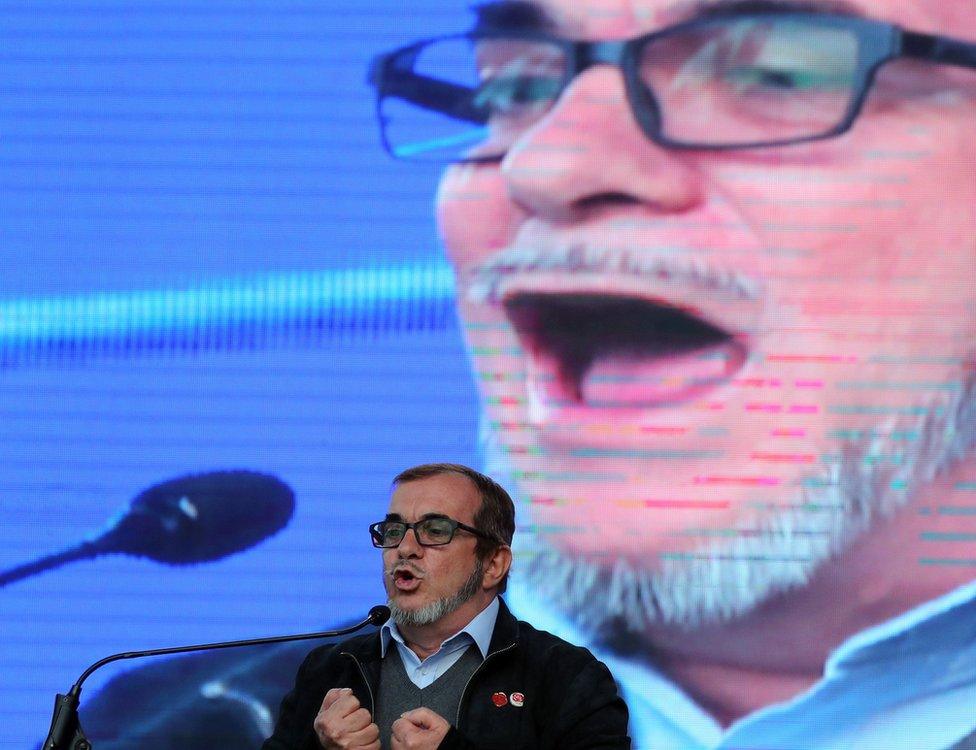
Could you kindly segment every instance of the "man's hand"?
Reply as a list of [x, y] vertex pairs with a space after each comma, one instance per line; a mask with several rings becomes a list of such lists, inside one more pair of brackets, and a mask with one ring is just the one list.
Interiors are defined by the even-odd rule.
[[392, 750], [436, 750], [450, 728], [450, 724], [443, 718], [436, 713], [426, 708], [419, 708], [405, 713], [392, 724]]
[[350, 688], [335, 688], [327, 691], [313, 725], [319, 741], [325, 750], [380, 750], [379, 731], [368, 710], [362, 707]]

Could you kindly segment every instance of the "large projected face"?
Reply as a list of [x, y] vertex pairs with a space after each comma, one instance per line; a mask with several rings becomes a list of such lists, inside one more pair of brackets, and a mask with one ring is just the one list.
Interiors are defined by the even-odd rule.
[[[786, 146], [719, 150], [656, 145], [638, 121], [619, 66], [596, 63], [575, 76], [556, 99], [529, 106], [499, 129], [506, 153], [496, 162], [460, 163], [445, 171], [438, 197], [439, 226], [459, 280], [459, 304], [494, 451], [505, 460], [546, 550], [522, 566], [568, 608], [594, 627], [622, 620], [634, 631], [658, 623], [702, 624], [742, 615], [775, 593], [797, 586], [896, 509], [924, 501], [935, 477], [971, 454], [976, 321], [976, 161], [972, 149], [976, 74], [920, 61], [897, 60], [881, 67], [856, 123], [838, 137]], [[646, 55], [667, 138], [702, 143], [713, 137], [776, 140], [826, 126], [849, 95], [843, 38], [826, 25], [809, 32], [783, 26], [778, 34], [689, 35]], [[535, 24], [564, 39], [594, 41], [630, 39], [688, 19], [688, 5], [650, 0], [545, 0], [532, 12], [513, 13], [514, 24]], [[965, 2], [860, 1], [843, 8], [856, 14], [929, 33], [967, 35]], [[483, 69], [534, 70], [520, 85], [537, 85], [553, 61], [498, 50], [484, 54]], [[723, 5], [720, 13], [751, 12], [767, 4]], [[815, 74], [816, 97], [796, 94]]]

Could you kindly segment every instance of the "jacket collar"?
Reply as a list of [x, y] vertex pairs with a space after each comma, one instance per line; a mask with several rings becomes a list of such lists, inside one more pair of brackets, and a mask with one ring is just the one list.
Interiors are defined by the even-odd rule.
[[489, 648], [489, 655], [496, 652], [507, 648], [517, 643], [520, 629], [519, 622], [510, 611], [503, 599], [499, 595], [499, 609], [493, 634]]
[[[499, 609], [489, 648], [488, 655], [510, 647], [518, 641], [519, 633], [519, 623], [507, 606], [503, 599], [499, 596]], [[343, 644], [340, 650], [350, 653], [365, 665], [381, 662], [381, 649], [380, 630], [373, 633], [351, 639]]]

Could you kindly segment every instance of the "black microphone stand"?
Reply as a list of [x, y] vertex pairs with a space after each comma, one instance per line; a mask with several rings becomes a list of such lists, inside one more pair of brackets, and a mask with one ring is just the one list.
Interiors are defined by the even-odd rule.
[[57, 694], [53, 716], [49, 732], [42, 746], [42, 750], [91, 750], [92, 746], [81, 728], [78, 711], [82, 683], [96, 670], [109, 663], [121, 660], [238, 647], [343, 636], [350, 634], [368, 625], [382, 625], [390, 616], [389, 607], [378, 605], [371, 609], [367, 617], [355, 625], [336, 630], [290, 635], [155, 649], [114, 654], [97, 661], [86, 669], [66, 694]]
[[5, 571], [0, 572], [0, 588], [8, 584], [60, 566], [67, 563], [97, 557], [107, 551], [94, 542], [84, 542], [74, 547], [13, 568]]

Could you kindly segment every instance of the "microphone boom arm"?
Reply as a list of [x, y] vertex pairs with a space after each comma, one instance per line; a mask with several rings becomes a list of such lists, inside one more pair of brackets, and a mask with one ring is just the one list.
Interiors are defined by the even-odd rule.
[[59, 567], [67, 563], [97, 557], [102, 551], [94, 544], [90, 542], [85, 542], [76, 546], [18, 566], [8, 570], [0, 572], [0, 588], [19, 580], [30, 577], [36, 574]]
[[368, 625], [381, 625], [390, 617], [390, 609], [383, 605], [377, 605], [372, 608], [365, 619], [351, 626], [337, 630], [201, 644], [116, 653], [94, 663], [85, 670], [67, 693], [57, 695], [50, 729], [41, 750], [91, 750], [91, 744], [82, 731], [77, 711], [79, 703], [82, 683], [96, 670], [112, 662], [129, 659], [268, 644], [343, 636], [355, 632]]

